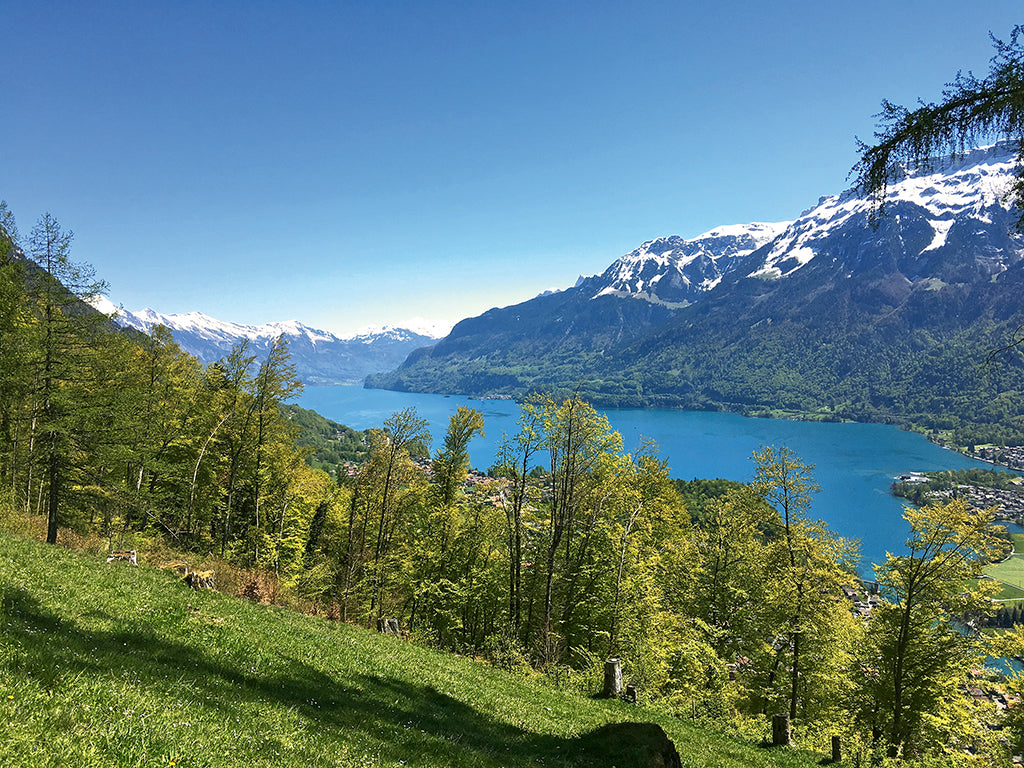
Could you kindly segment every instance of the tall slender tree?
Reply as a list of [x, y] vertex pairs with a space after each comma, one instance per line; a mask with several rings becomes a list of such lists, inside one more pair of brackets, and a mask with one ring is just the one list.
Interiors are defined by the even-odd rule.
[[12, 505], [18, 493], [21, 460], [24, 450], [20, 436], [23, 432], [20, 422], [31, 384], [30, 347], [30, 330], [31, 316], [29, 298], [25, 288], [25, 264], [18, 248], [18, 233], [13, 214], [9, 210], [5, 201], [0, 201], [0, 371], [4, 372], [0, 378], [0, 480], [5, 488], [9, 488]]
[[558, 403], [548, 397], [544, 403], [544, 446], [549, 456], [550, 494], [544, 579], [543, 615], [540, 630], [542, 663], [556, 662], [561, 655], [557, 628], [553, 624], [555, 591], [559, 550], [564, 546], [562, 574], [568, 575], [572, 562], [572, 547], [577, 530], [578, 515], [592, 486], [596, 471], [603, 456], [623, 450], [621, 436], [612, 430], [607, 418], [597, 413], [592, 406], [576, 395]]
[[39, 356], [36, 362], [36, 393], [40, 415], [40, 462], [45, 469], [47, 486], [47, 543], [56, 543], [60, 505], [65, 495], [65, 478], [76, 438], [74, 420], [77, 404], [73, 392], [82, 393], [85, 359], [89, 352], [89, 333], [95, 331], [99, 315], [84, 302], [101, 294], [106, 284], [96, 280], [91, 266], [73, 263], [70, 253], [73, 234], [63, 230], [54, 217], [47, 213], [40, 218], [30, 234], [31, 257], [43, 271], [27, 276], [33, 290], [40, 326]]
[[280, 408], [282, 404], [301, 392], [302, 384], [297, 378], [294, 367], [290, 361], [290, 355], [286, 338], [282, 334], [272, 343], [265, 359], [261, 364], [254, 382], [253, 407], [255, 412], [253, 490], [254, 520], [252, 536], [252, 562], [259, 562], [260, 545], [264, 535], [262, 526], [266, 522], [260, 518], [265, 484], [263, 477], [266, 465], [266, 456], [268, 445], [280, 436], [283, 425]]
[[458, 406], [455, 414], [451, 416], [443, 447], [437, 452], [432, 462], [432, 479], [437, 503], [443, 508], [451, 506], [460, 487], [467, 477], [469, 466], [468, 446], [474, 435], [483, 435], [484, 423], [483, 416], [479, 411], [463, 406]]
[[529, 479], [543, 442], [543, 414], [539, 404], [534, 398], [522, 404], [518, 421], [519, 430], [513, 435], [503, 435], [496, 458], [495, 471], [508, 483], [501, 490], [499, 501], [506, 517], [506, 537], [508, 557], [508, 631], [511, 638], [521, 642], [523, 556], [524, 548], [524, 516], [531, 503], [531, 494], [537, 496]]
[[[788, 692], [789, 716], [794, 721], [817, 704], [809, 683], [813, 678], [834, 676], [835, 670], [822, 675], [813, 669], [813, 660], [827, 658], [820, 650], [829, 644], [838, 645], [843, 633], [835, 625], [848, 619], [848, 614], [835, 608], [841, 583], [847, 579], [857, 556], [853, 544], [834, 535], [824, 523], [809, 518], [811, 495], [819, 489], [813, 480], [811, 466], [803, 463], [789, 449], [767, 446], [754, 454], [755, 468], [754, 491], [777, 512], [768, 530], [773, 537], [773, 545], [767, 553], [771, 569], [777, 574], [769, 586], [768, 600], [773, 603], [785, 641], [778, 637], [774, 642], [775, 656], [766, 687], [769, 693], [777, 670], [787, 669], [789, 678]], [[835, 654], [827, 654], [830, 663], [835, 661]]]

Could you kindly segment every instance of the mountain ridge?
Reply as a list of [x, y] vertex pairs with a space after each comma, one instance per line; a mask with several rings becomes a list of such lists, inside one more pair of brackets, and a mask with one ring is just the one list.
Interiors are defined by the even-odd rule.
[[297, 377], [306, 385], [360, 384], [368, 375], [388, 370], [403, 361], [413, 349], [433, 343], [438, 336], [390, 325], [363, 329], [341, 336], [305, 325], [295, 320], [272, 322], [256, 326], [218, 320], [199, 312], [164, 314], [148, 308], [135, 313], [110, 305], [97, 307], [108, 314], [113, 314], [118, 325], [147, 333], [159, 325], [167, 327], [178, 345], [205, 364], [221, 359], [242, 339], [248, 340], [251, 350], [258, 355], [264, 355], [272, 342], [282, 335], [287, 339]]
[[[749, 248], [727, 240], [664, 238], [652, 240], [571, 289], [464, 320], [432, 347], [415, 352], [397, 370], [370, 378], [368, 385], [418, 391], [519, 395], [537, 389], [578, 391], [601, 405], [724, 408], [749, 413], [797, 412], [823, 418], [881, 419], [955, 425], [967, 418], [998, 425], [1021, 410], [996, 406], [1010, 379], [978, 369], [990, 349], [1001, 347], [1024, 318], [1024, 236], [1014, 228], [1017, 214], [1003, 199], [1012, 184], [1013, 153], [996, 145], [910, 170], [890, 185], [883, 211], [853, 190], [823, 197], [791, 222], [776, 224]], [[656, 272], [650, 268], [663, 253], [676, 253]], [[1022, 362], [1013, 354], [1003, 361], [1015, 373]], [[752, 224], [717, 229], [741, 235]], [[699, 255], [686, 261], [681, 250]]]

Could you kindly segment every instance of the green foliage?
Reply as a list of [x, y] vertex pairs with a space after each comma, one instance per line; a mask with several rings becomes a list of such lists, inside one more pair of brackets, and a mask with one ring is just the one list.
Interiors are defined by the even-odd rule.
[[180, 548], [218, 549], [241, 564], [261, 566], [298, 585], [297, 569], [304, 565], [306, 532], [317, 510], [330, 508], [339, 492], [336, 484], [303, 465], [282, 406], [298, 389], [284, 340], [277, 340], [264, 360], [256, 360], [243, 343], [207, 370], [177, 347], [167, 329], [158, 328], [149, 336], [121, 331], [84, 302], [102, 288], [89, 267], [71, 261], [71, 236], [48, 214], [32, 229], [30, 259], [17, 250], [16, 229], [6, 206], [0, 205], [0, 364], [5, 369], [0, 388], [0, 479], [9, 528], [24, 528], [44, 517], [48, 542], [56, 542], [62, 529], [99, 534], [116, 547], [158, 531]]
[[449, 507], [454, 503], [457, 493], [464, 482], [469, 469], [468, 444], [476, 434], [483, 435], [484, 421], [481, 412], [458, 405], [456, 413], [452, 415], [443, 446], [434, 457], [432, 464], [432, 480], [435, 487], [437, 503], [442, 507]]
[[905, 757], [915, 753], [948, 754], [971, 746], [980, 728], [978, 713], [960, 690], [970, 669], [981, 665], [985, 650], [976, 633], [979, 620], [992, 613], [991, 582], [976, 582], [973, 589], [966, 586], [980, 574], [981, 567], [1007, 549], [998, 527], [993, 526], [994, 510], [972, 511], [959, 499], [945, 504], [933, 504], [919, 510], [904, 510], [912, 532], [906, 555], [890, 555], [885, 564], [876, 567], [877, 580], [888, 601], [877, 608], [858, 653], [861, 672], [855, 697], [858, 721], [875, 744], [884, 743], [891, 757]]
[[686, 481], [679, 479], [674, 480], [675, 485], [691, 515], [694, 522], [699, 523], [705, 520], [708, 514], [708, 508], [717, 501], [725, 497], [731, 492], [740, 491], [744, 486], [741, 482], [722, 479], [702, 479], [696, 478], [690, 481]]
[[[878, 577], [892, 601], [867, 625], [854, 621], [841, 590], [853, 581], [855, 550], [812, 517], [813, 469], [785, 448], [764, 447], [754, 455], [755, 480], [746, 485], [719, 480], [672, 482], [653, 444], [624, 454], [621, 437], [580, 393], [536, 394], [524, 401], [515, 433], [504, 437], [488, 484], [467, 486], [467, 446], [483, 427], [479, 412], [461, 408], [453, 415], [442, 449], [429, 458], [427, 424], [412, 408], [393, 414], [379, 427], [359, 434], [285, 403], [298, 388], [283, 339], [260, 361], [244, 341], [206, 369], [179, 349], [164, 328], [145, 338], [118, 332], [13, 249], [13, 221], [0, 210], [0, 359], [0, 522], [10, 530], [75, 529], [110, 547], [157, 547], [161, 539], [187, 552], [219, 551], [230, 562], [260, 571], [248, 589], [255, 598], [300, 597], [331, 616], [372, 627], [380, 619], [397, 619], [409, 638], [483, 657], [532, 679], [543, 671], [557, 686], [593, 695], [605, 657], [619, 657], [642, 702], [720, 723], [762, 723], [766, 714], [787, 709], [804, 734], [854, 719], [847, 731], [875, 747], [936, 752], [942, 739], [963, 739], [976, 714], [964, 709], [957, 685], [981, 648], [973, 634], [948, 631], [952, 619], [979, 625], [990, 611], [976, 563], [997, 549], [968, 514], [953, 506], [907, 513], [915, 532], [910, 557], [890, 559]], [[353, 760], [415, 754], [427, 764], [530, 764], [569, 747], [591, 754], [564, 699], [524, 727], [521, 702], [507, 697], [482, 705], [480, 690], [459, 698], [440, 658], [393, 641], [420, 677], [408, 684], [390, 656], [364, 676], [339, 670], [336, 645], [364, 665], [387, 638], [365, 647], [347, 627], [326, 642], [295, 617], [268, 611], [281, 624], [254, 630], [250, 610], [201, 595], [198, 610], [188, 612], [166, 594], [153, 611], [143, 597], [161, 588], [141, 570], [116, 571], [131, 584], [99, 599], [69, 575], [89, 569], [57, 550], [63, 580], [3, 567], [4, 620], [20, 645], [0, 647], [0, 667], [30, 704], [11, 750], [39, 747], [42, 733], [70, 734], [60, 749], [87, 764], [118, 762], [127, 748], [154, 764], [184, 759], [181, 744], [208, 744], [208, 761], [309, 763], [308, 731], [355, 729], [355, 742], [326, 737], [314, 747]], [[200, 695], [217, 706], [170, 720], [130, 678], [134, 669], [191, 710]], [[789, 388], [800, 370], [741, 368], [714, 383], [734, 375]], [[110, 695], [123, 696], [125, 716], [114, 724], [72, 704], [76, 695], [91, 708]], [[227, 740], [217, 712], [229, 704], [250, 740]], [[342, 458], [356, 458], [356, 470], [336, 479], [306, 462], [314, 452], [337, 473]], [[46, 220], [57, 262], [68, 254], [58, 226]], [[717, 751], [691, 743], [691, 760], [720, 761]], [[385, 701], [401, 701], [398, 721], [385, 714]], [[454, 751], [444, 749], [457, 723], [463, 724]], [[523, 748], [495, 754], [494, 740]], [[745, 754], [740, 764], [764, 764], [768, 758]], [[42, 629], [55, 641], [28, 646]], [[116, 669], [110, 679], [93, 676], [95, 669]], [[587, 385], [611, 393], [607, 378]], [[372, 727], [350, 725], [357, 716], [373, 720]]]
[[297, 447], [308, 450], [307, 462], [314, 468], [335, 473], [339, 465], [348, 462], [359, 462], [366, 458], [368, 447], [368, 430], [358, 431], [328, 419], [313, 411], [304, 409], [293, 403], [285, 403], [282, 408], [285, 417], [299, 429], [295, 442]]

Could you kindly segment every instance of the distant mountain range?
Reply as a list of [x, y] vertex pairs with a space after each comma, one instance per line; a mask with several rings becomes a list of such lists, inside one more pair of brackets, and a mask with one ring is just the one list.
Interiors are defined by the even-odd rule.
[[722, 227], [690, 240], [670, 236], [652, 240], [571, 288], [463, 321], [432, 347], [415, 351], [398, 370], [370, 378], [370, 385], [401, 390], [474, 394], [522, 394], [534, 389], [578, 391], [601, 405], [724, 408], [752, 413], [793, 411], [827, 418], [924, 419], [937, 428], [957, 426], [963, 420], [1001, 425], [1019, 414], [1020, 360], [1017, 354], [1000, 355], [997, 365], [981, 366], [990, 350], [1006, 343], [1024, 319], [1024, 236], [1014, 228], [1019, 214], [1003, 201], [1012, 183], [1013, 151], [992, 146], [909, 170], [890, 185], [883, 215], [873, 221], [871, 202], [852, 191], [825, 197], [791, 222]]
[[133, 312], [111, 306], [99, 307], [107, 313], [116, 312], [115, 322], [147, 333], [156, 325], [166, 326], [171, 332], [177, 344], [205, 364], [222, 359], [240, 339], [248, 339], [251, 351], [262, 358], [272, 342], [282, 334], [287, 340], [297, 375], [307, 385], [362, 383], [368, 375], [392, 369], [403, 361], [412, 350], [434, 343], [440, 334], [430, 329], [413, 330], [388, 326], [342, 336], [311, 328], [295, 321], [277, 322], [256, 326], [220, 321], [197, 312], [182, 314], [162, 314], [149, 309]]

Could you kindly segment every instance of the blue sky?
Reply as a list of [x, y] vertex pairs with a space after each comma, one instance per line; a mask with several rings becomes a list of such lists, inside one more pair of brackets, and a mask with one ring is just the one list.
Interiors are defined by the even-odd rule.
[[858, 2], [529, 2], [60, 2], [4, 0], [0, 4], [4, 65], [0, 71], [0, 189], [24, 236], [45, 211], [75, 232], [73, 258], [94, 265], [116, 304], [170, 313], [198, 310], [223, 320], [254, 324], [291, 319], [336, 332], [420, 317], [453, 321], [571, 284], [655, 236], [691, 237], [723, 224], [792, 219], [823, 195], [841, 192], [856, 158], [855, 136], [870, 138], [882, 98], [906, 104], [937, 98], [959, 69], [985, 74], [993, 51], [988, 32], [1003, 36], [1024, 19], [1020, 2], [874, 1]]

